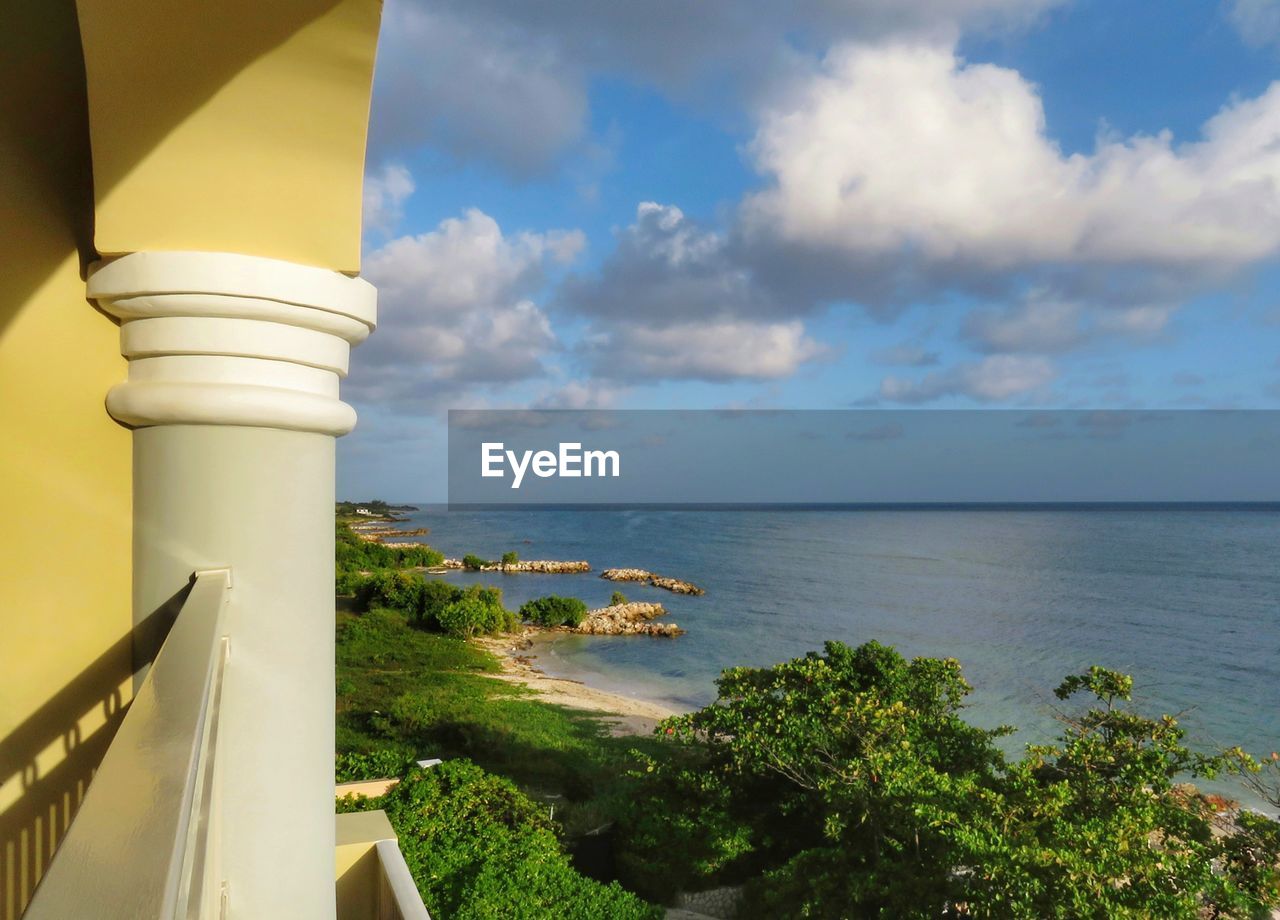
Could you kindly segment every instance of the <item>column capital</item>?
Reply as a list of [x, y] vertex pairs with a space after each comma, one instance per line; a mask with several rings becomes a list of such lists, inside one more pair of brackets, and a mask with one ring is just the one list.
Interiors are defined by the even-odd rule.
[[338, 381], [347, 374], [350, 347], [365, 339], [376, 324], [376, 290], [368, 282], [333, 271], [239, 253], [173, 252], [137, 252], [93, 265], [89, 268], [88, 295], [105, 312], [121, 320], [121, 352], [130, 361], [128, 380], [110, 389], [106, 407], [114, 419], [132, 427], [179, 424], [232, 425], [344, 434], [355, 425], [355, 411], [338, 399]]

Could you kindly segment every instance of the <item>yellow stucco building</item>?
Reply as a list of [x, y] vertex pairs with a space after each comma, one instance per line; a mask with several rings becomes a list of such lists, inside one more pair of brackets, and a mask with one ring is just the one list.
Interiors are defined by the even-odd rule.
[[[356, 422], [337, 392], [350, 352], [375, 326], [375, 291], [358, 278], [361, 192], [368, 107], [381, 7], [379, 0], [222, 0], [177, 4], [163, 0], [0, 0], [0, 234], [6, 245], [0, 280], [0, 474], [7, 506], [0, 648], [0, 919], [57, 918], [425, 916], [383, 824], [370, 817], [336, 831], [333, 812], [333, 664], [332, 523], [334, 440]], [[340, 899], [334, 861], [349, 874]]]

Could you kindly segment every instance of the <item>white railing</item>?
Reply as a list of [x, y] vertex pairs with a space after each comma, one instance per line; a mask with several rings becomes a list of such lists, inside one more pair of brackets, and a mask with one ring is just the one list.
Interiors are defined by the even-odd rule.
[[378, 900], [378, 920], [432, 920], [423, 902], [395, 838], [377, 841], [375, 847], [381, 870]]
[[93, 917], [97, 920], [214, 920], [225, 915], [225, 890], [220, 874], [217, 817], [219, 708], [229, 645], [223, 622], [232, 580], [229, 569], [196, 572], [180, 613], [138, 691], [87, 792], [81, 806], [24, 916], [24, 920], [63, 920], [74, 917]]

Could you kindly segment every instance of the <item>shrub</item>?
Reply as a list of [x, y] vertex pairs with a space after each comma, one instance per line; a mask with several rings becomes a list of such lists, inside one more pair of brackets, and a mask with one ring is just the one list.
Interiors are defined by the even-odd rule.
[[462, 562], [465, 569], [478, 571], [485, 567], [494, 564], [489, 560], [483, 559], [474, 554], [466, 554], [463, 558]]
[[610, 606], [614, 606], [625, 605], [629, 602], [626, 596], [623, 592], [616, 590], [612, 592], [609, 603]]
[[587, 613], [587, 608], [584, 602], [579, 599], [552, 595], [528, 601], [519, 609], [519, 615], [522, 620], [546, 627], [552, 627], [564, 625], [575, 627], [581, 624]]
[[515, 550], [504, 552], [501, 558], [501, 562], [504, 566], [509, 565], [516, 565], [519, 561], [519, 553]]
[[441, 629], [439, 616], [444, 607], [458, 599], [463, 593], [461, 589], [440, 580], [424, 580], [417, 617], [417, 622], [426, 628]]
[[414, 756], [407, 748], [395, 747], [389, 747], [363, 752], [346, 752], [335, 754], [335, 778], [337, 782], [348, 782], [401, 776], [415, 764]]
[[613, 883], [605, 885], [578, 874], [560, 848], [553, 825], [542, 807], [519, 792], [509, 781], [487, 773], [468, 761], [455, 759], [425, 770], [414, 768], [381, 799], [339, 802], [339, 811], [369, 808], [384, 808], [395, 829], [406, 862], [432, 915], [458, 920], [488, 920], [495, 917], [534, 920], [552, 916], [566, 920], [657, 920], [661, 912]]
[[458, 597], [440, 608], [437, 618], [441, 629], [451, 635], [466, 638], [478, 635], [512, 631], [516, 625], [515, 617], [503, 607], [500, 589], [475, 585], [463, 590]]
[[381, 606], [398, 610], [412, 616], [416, 615], [419, 609], [424, 582], [421, 577], [413, 573], [390, 570], [377, 572], [361, 581], [356, 590], [356, 599], [362, 610], [375, 606]]

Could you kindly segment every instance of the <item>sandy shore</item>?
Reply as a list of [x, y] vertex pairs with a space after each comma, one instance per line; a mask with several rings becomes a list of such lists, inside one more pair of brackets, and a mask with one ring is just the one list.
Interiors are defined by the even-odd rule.
[[641, 735], [650, 733], [661, 719], [677, 714], [675, 710], [663, 704], [589, 687], [578, 681], [548, 676], [536, 667], [537, 648], [532, 639], [542, 634], [537, 630], [527, 628], [519, 635], [475, 639], [476, 643], [497, 656], [503, 669], [501, 674], [490, 675], [496, 679], [523, 685], [537, 692], [547, 702], [606, 715], [615, 735]]

